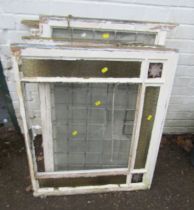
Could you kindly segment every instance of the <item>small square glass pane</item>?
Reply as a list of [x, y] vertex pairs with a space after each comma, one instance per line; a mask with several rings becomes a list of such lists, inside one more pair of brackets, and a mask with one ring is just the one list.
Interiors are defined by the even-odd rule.
[[148, 78], [161, 78], [162, 74], [163, 67], [163, 63], [150, 63], [149, 65], [148, 74]]

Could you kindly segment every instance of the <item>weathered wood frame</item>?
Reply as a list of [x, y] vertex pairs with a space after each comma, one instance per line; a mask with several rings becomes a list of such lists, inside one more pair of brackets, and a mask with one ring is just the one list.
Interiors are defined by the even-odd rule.
[[[18, 95], [20, 102], [20, 111], [22, 118], [26, 146], [32, 184], [35, 196], [48, 195], [57, 195], [83, 193], [91, 193], [113, 191], [125, 191], [143, 189], [150, 188], [152, 180], [156, 162], [159, 146], [168, 105], [171, 91], [178, 57], [176, 52], [172, 50], [163, 50], [155, 48], [152, 49], [136, 48], [129, 49], [107, 48], [98, 49], [94, 48], [89, 49], [77, 47], [77, 48], [66, 47], [62, 49], [58, 48], [47, 49], [28, 46], [19, 50], [21, 54], [18, 54], [15, 50], [13, 58], [13, 66], [15, 74]], [[65, 83], [69, 82], [90, 83], [96, 82], [117, 83], [130, 83], [141, 84], [139, 91], [137, 103], [136, 125], [133, 132], [133, 138], [129, 156], [129, 167], [122, 169], [92, 170], [68, 172], [53, 172], [53, 160], [48, 157], [52, 152], [52, 134], [47, 130], [51, 128], [50, 112], [49, 108], [46, 112], [46, 106], [49, 106], [49, 84], [54, 82], [61, 82]], [[128, 78], [124, 79], [120, 78], [108, 78], [104, 79], [98, 78], [91, 78], [87, 79], [81, 78], [76, 78], [54, 77], [50, 78], [46, 77], [29, 77], [31, 78], [21, 77], [18, 66], [21, 61], [21, 58], [38, 59], [52, 59], [71, 60], [84, 59], [88, 60], [92, 59], [101, 60], [138, 61], [142, 61], [141, 70], [141, 74], [139, 78]], [[41, 96], [41, 110], [44, 114], [43, 123], [45, 119], [49, 125], [42, 127], [43, 136], [46, 135], [47, 138], [43, 137], [43, 142], [44, 147], [46, 172], [37, 172], [31, 146], [25, 107], [24, 100], [23, 82], [35, 82], [39, 84]], [[141, 169], [134, 169], [135, 160], [142, 114], [145, 88], [147, 86], [159, 86], [160, 90], [155, 119], [145, 168]], [[115, 175], [120, 175], [122, 174], [127, 176], [126, 184], [94, 186], [76, 187], [44, 188], [39, 187], [38, 179], [66, 177], [89, 177]], [[150, 62], [164, 62], [163, 73], [161, 78], [151, 79], [147, 78], [148, 67]], [[144, 174], [142, 183], [131, 183], [131, 176], [135, 173], [142, 173]]]
[[149, 33], [156, 34], [155, 45], [165, 45], [166, 36], [168, 31], [176, 27], [176, 24], [172, 23], [147, 22], [139, 21], [130, 21], [114, 20], [94, 19], [74, 17], [70, 16], [66, 17], [59, 17], [41, 16], [40, 18], [39, 27], [40, 33], [40, 37], [45, 38], [52, 38], [52, 29], [55, 28], [67, 28], [88, 29], [92, 29], [116, 31], [123, 31], [139, 33], [143, 32], [145, 33]]

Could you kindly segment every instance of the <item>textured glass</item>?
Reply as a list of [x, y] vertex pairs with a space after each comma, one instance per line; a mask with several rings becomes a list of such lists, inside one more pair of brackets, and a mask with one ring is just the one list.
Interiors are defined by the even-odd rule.
[[52, 120], [53, 128], [54, 150], [54, 154], [55, 170], [67, 170], [111, 168], [119, 168], [128, 166], [129, 152], [134, 121], [138, 85], [118, 84], [54, 84], [53, 97]]
[[148, 74], [148, 78], [160, 78], [162, 75], [163, 63], [150, 63], [149, 65]]

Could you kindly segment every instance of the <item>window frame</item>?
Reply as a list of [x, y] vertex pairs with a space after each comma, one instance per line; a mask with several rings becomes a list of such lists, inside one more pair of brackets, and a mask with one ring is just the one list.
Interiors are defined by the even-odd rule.
[[173, 23], [151, 22], [137, 21], [115, 20], [98, 19], [74, 17], [73, 16], [61, 17], [41, 16], [40, 19], [40, 26], [39, 24], [40, 32], [40, 37], [45, 38], [52, 38], [52, 32], [53, 28], [67, 28], [84, 29], [103, 30], [112, 32], [116, 31], [127, 32], [142, 33], [140, 32], [151, 34], [156, 34], [154, 45], [159, 45], [164, 46], [166, 40], [167, 32], [177, 26], [177, 25]]
[[[51, 49], [32, 47], [28, 45], [24, 48], [20, 49], [20, 54], [14, 51], [13, 62], [18, 94], [20, 103], [20, 111], [22, 118], [27, 153], [31, 177], [33, 187], [34, 191], [34, 195], [38, 196], [43, 195], [51, 195], [100, 192], [109, 191], [146, 189], [150, 187], [152, 180], [158, 152], [161, 137], [173, 82], [178, 57], [176, 52], [172, 50], [163, 50], [156, 48], [151, 49], [141, 48], [129, 48], [125, 49], [113, 48], [104, 48], [100, 49], [96, 48], [90, 48], [70, 47], [60, 48], [54, 47]], [[129, 164], [127, 169], [93, 170], [88, 170], [72, 172], [52, 172], [52, 161], [48, 157], [51, 151], [51, 145], [47, 144], [49, 142], [44, 142], [43, 145], [47, 145], [47, 151], [45, 154], [45, 159], [49, 160], [47, 172], [37, 172], [33, 152], [31, 147], [28, 124], [24, 101], [24, 82], [34, 82], [39, 83], [40, 91], [42, 95], [41, 100], [41, 112], [43, 111], [45, 115], [44, 116], [43, 122], [49, 122], [50, 115], [48, 111], [44, 108], [51, 105], [47, 104], [50, 96], [48, 83], [59, 82], [71, 82], [75, 83], [79, 82], [83, 83], [94, 82], [94, 83], [105, 82], [102, 78], [92, 78], [88, 79], [80, 78], [70, 78], [60, 77], [44, 78], [38, 77], [30, 78], [22, 77], [18, 67], [21, 63], [21, 58], [40, 59], [58, 59], [62, 60], [91, 59], [100, 59], [137, 61], [135, 60], [142, 61], [140, 78], [131, 78], [127, 79], [119, 78], [104, 79], [108, 82], [133, 83], [142, 85], [139, 92], [137, 104], [138, 108], [138, 113], [135, 118], [137, 123], [135, 128], [133, 130], [133, 137], [129, 155]], [[148, 86], [160, 86], [160, 90], [156, 112], [156, 116], [154, 122], [145, 168], [141, 169], [134, 169], [135, 160], [143, 109], [145, 88]], [[77, 187], [43, 188], [39, 188], [38, 178], [49, 177], [55, 177], [84, 176], [113, 175], [114, 173], [119, 174], [127, 174], [126, 184], [114, 185], [91, 186]], [[149, 63], [153, 61], [163, 63], [163, 73], [161, 78], [151, 79], [147, 79], [147, 74]], [[132, 174], [136, 174], [137, 173], [144, 173], [143, 179], [143, 183], [131, 183]], [[47, 126], [42, 128], [49, 140], [52, 144], [51, 133], [47, 133], [50, 128], [51, 124]]]

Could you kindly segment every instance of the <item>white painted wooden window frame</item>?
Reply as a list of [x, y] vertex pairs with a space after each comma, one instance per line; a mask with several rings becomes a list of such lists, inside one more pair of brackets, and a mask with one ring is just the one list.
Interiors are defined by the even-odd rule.
[[40, 19], [39, 29], [40, 31], [40, 37], [47, 38], [52, 38], [52, 34], [53, 28], [68, 28], [85, 29], [104, 30], [108, 32], [109, 31], [120, 31], [140, 33], [148, 33], [156, 34], [155, 42], [154, 45], [159, 45], [164, 46], [166, 40], [167, 32], [177, 26], [176, 24], [170, 23], [161, 23], [134, 21], [111, 20], [91, 19], [84, 18], [64, 17], [59, 17], [41, 16]]
[[[28, 47], [21, 50], [20, 55], [13, 56], [14, 69], [20, 105], [20, 111], [22, 119], [28, 159], [32, 184], [35, 196], [48, 195], [57, 195], [83, 193], [88, 193], [114, 191], [119, 191], [145, 189], [150, 188], [153, 176], [161, 137], [170, 96], [178, 57], [176, 52], [172, 51], [152, 49], [148, 50], [144, 49], [131, 49], [105, 48], [101, 49], [67, 48], [59, 49], [55, 48], [51, 49], [35, 48]], [[133, 136], [129, 156], [129, 164], [128, 168], [120, 169], [84, 170], [85, 171], [67, 171], [53, 172], [52, 129], [51, 115], [49, 102], [50, 100], [49, 85], [56, 82], [69, 83], [127, 83], [142, 84], [138, 96], [138, 103], [136, 119], [136, 125], [133, 131]], [[76, 60], [83, 59], [87, 60], [142, 61], [140, 78], [88, 78], [90, 79], [80, 78], [52, 77], [21, 77], [18, 66], [22, 58], [33, 59], [45, 59]], [[39, 84], [41, 97], [42, 130], [43, 136], [43, 143], [45, 159], [46, 172], [37, 172], [35, 160], [31, 146], [31, 142], [28, 130], [28, 124], [25, 107], [23, 84], [26, 82], [34, 82]], [[134, 169], [135, 160], [140, 128], [143, 108], [145, 88], [148, 86], [159, 86], [160, 90], [150, 143], [145, 168], [141, 169]], [[113, 175], [127, 175], [126, 184], [116, 184], [97, 186], [90, 186], [78, 187], [40, 188], [39, 186], [38, 179], [66, 177], [89, 177]], [[163, 63], [163, 70], [161, 78], [151, 79], [147, 78], [149, 63], [153, 63], [151, 62]], [[131, 175], [137, 173], [142, 173], [144, 174], [142, 183], [131, 183]]]

